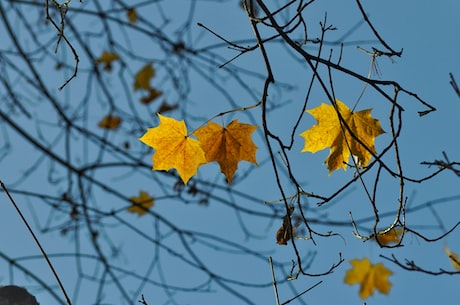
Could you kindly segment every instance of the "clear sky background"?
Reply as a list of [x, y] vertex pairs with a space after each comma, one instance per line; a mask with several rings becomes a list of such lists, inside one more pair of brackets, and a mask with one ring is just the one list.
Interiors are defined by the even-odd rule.
[[[292, 247], [276, 245], [274, 237], [281, 221], [236, 212], [227, 205], [211, 200], [206, 207], [192, 202], [188, 204], [166, 197], [172, 192], [165, 186], [173, 183], [170, 177], [145, 170], [133, 173], [130, 168], [116, 168], [92, 173], [129, 198], [140, 190], [146, 190], [157, 197], [153, 211], [181, 228], [204, 233], [211, 232], [285, 264], [275, 269], [281, 303], [322, 280], [321, 284], [291, 304], [364, 304], [358, 295], [358, 286], [344, 285], [343, 280], [350, 259], [368, 257], [373, 263], [382, 262], [395, 273], [389, 278], [393, 285], [389, 295], [376, 294], [365, 301], [369, 305], [398, 304], [457, 304], [458, 276], [433, 276], [404, 270], [381, 258], [380, 254], [415, 260], [419, 265], [435, 271], [441, 268], [453, 270], [442, 248], [447, 244], [453, 251], [460, 252], [460, 239], [458, 229], [441, 242], [427, 243], [409, 233], [400, 249], [381, 249], [372, 241], [364, 243], [353, 236], [348, 214], [352, 212], [356, 219], [372, 215], [361, 185], [356, 183], [340, 196], [319, 209], [314, 199], [305, 199], [306, 210], [311, 218], [342, 222], [343, 226], [314, 225], [315, 230], [325, 233], [331, 230], [341, 237], [316, 238], [316, 246], [310, 241], [296, 241], [305, 262], [311, 262], [308, 272], [321, 273], [337, 262], [340, 252], [346, 261], [326, 277], [300, 277], [295, 281], [284, 281], [294, 255]], [[372, 74], [373, 78], [395, 81], [436, 107], [437, 111], [422, 118], [417, 113], [426, 109], [412, 97], [402, 94], [399, 101], [403, 107], [403, 130], [399, 140], [401, 158], [406, 175], [418, 180], [436, 170], [419, 163], [441, 159], [444, 150], [451, 160], [460, 160], [460, 101], [449, 84], [449, 72], [460, 81], [460, 3], [456, 1], [361, 1], [381, 37], [395, 50], [403, 49], [403, 57], [390, 59], [383, 57], [377, 59], [378, 74]], [[185, 120], [192, 130], [207, 119], [226, 110], [253, 105], [260, 96], [263, 79], [243, 74], [242, 78], [252, 90], [246, 91], [218, 66], [239, 53], [222, 45], [222, 41], [195, 23], [201, 23], [227, 39], [244, 45], [252, 43], [253, 33], [244, 12], [235, 1], [162, 1], [138, 9], [139, 16], [156, 24], [163, 14], [172, 20], [161, 29], [180, 37], [177, 25], [187, 18], [185, 7], [194, 6], [194, 18], [184, 39], [185, 43], [216, 53], [215, 63], [202, 64], [203, 71], [232, 94], [226, 97], [193, 69], [184, 83], [192, 88], [182, 109], [167, 115]], [[205, 277], [166, 250], [160, 250], [114, 218], [103, 219], [114, 250], [121, 250], [110, 259], [111, 264], [146, 275], [151, 280], [175, 286], [196, 287], [206, 281]], [[18, 202], [45, 247], [76, 304], [93, 304], [98, 287], [91, 280], [77, 275], [76, 259], [52, 254], [72, 252], [78, 240], [80, 252], [93, 255], [94, 251], [83, 229], [80, 236], [62, 236], [57, 228], [66, 221], [64, 213], [52, 212], [39, 201], [16, 192]], [[460, 178], [447, 171], [426, 183], [407, 183], [405, 193], [408, 199], [407, 225], [434, 239], [460, 220]], [[273, 66], [276, 83], [270, 90], [269, 101], [275, 109], [269, 113], [269, 126], [285, 140], [289, 139], [293, 116], [297, 115], [303, 102], [311, 71], [286, 48], [276, 42], [266, 46]], [[260, 287], [228, 284], [256, 304], [275, 304], [269, 262], [255, 255], [236, 254], [238, 248], [220, 245], [229, 251], [218, 251], [198, 241], [192, 244], [196, 252], [212, 271], [234, 280], [254, 283]], [[0, 122], [5, 143], [11, 143], [9, 154], [0, 161], [1, 180], [13, 189], [58, 196], [67, 189], [63, 184], [50, 185], [50, 178], [65, 179], [64, 171], [55, 170], [56, 163], [37, 161], [37, 151]], [[233, 194], [215, 190], [216, 194], [252, 211], [267, 213], [277, 210], [282, 216], [283, 206], [277, 202], [268, 207], [262, 203], [280, 198], [260, 129], [253, 137], [258, 148], [257, 157], [260, 167], [241, 162], [239, 173], [249, 175], [240, 183], [235, 183]], [[29, 268], [52, 287], [55, 283], [31, 238], [5, 196], [0, 202], [0, 251]], [[65, 78], [55, 70], [53, 61], [45, 61], [40, 72], [49, 74], [46, 83], [56, 98], [79, 115], [78, 104], [89, 91], [92, 95], [86, 123], [95, 126], [109, 107], [94, 79], [88, 79], [85, 70], [92, 67], [92, 63], [79, 46], [82, 73], [62, 91], [56, 90]], [[326, 34], [323, 57], [332, 50], [332, 59], [337, 60], [340, 48], [334, 43], [362, 21], [355, 1], [326, 1], [316, 1], [304, 14], [310, 39], [320, 35], [319, 23], [327, 13], [327, 22], [338, 29]], [[328, 196], [353, 176], [353, 170], [339, 171], [329, 176], [324, 161], [328, 154], [327, 150], [315, 154], [300, 153], [305, 141], [298, 134], [289, 155], [295, 173], [306, 190]], [[169, 292], [155, 285], [141, 285], [141, 280], [131, 278], [125, 273], [119, 277], [128, 292], [144, 294], [149, 304], [245, 304], [215, 283], [201, 287], [207, 292]], [[164, 91], [166, 99], [173, 101], [182, 98], [166, 80], [167, 70], [155, 63], [166, 59], [159, 46], [141, 36], [132, 35], [119, 28], [114, 39], [129, 50], [153, 61], [158, 75], [151, 81]], [[372, 59], [356, 47], [383, 49], [365, 24], [360, 24], [345, 40], [341, 64], [362, 75], [368, 75]], [[62, 154], [65, 147], [61, 132], [41, 119], [48, 110], [52, 114], [46, 120], [54, 123], [57, 117], [50, 107], [34, 100], [34, 92], [24, 84], [24, 93], [33, 118], [14, 117], [18, 123], [53, 143]], [[188, 257], [178, 238], [151, 217], [139, 217], [124, 212], [116, 215], [148, 236], [164, 235], [161, 242]], [[371, 108], [387, 133], [376, 139], [377, 152], [390, 142], [388, 114], [391, 105], [367, 87], [357, 109]], [[41, 304], [56, 304], [54, 298], [41, 290], [33, 278], [10, 266], [4, 258], [0, 260], [0, 284], [24, 285], [37, 295]], [[336, 96], [349, 105], [354, 105], [364, 88], [363, 84], [339, 73], [332, 72]], [[398, 181], [386, 176], [381, 182], [378, 199], [380, 211], [394, 211], [397, 207]], [[119, 145], [128, 140], [133, 150], [141, 152], [146, 149], [137, 139], [141, 135], [135, 122], [123, 122], [123, 128], [108, 139]], [[114, 72], [102, 76], [121, 110], [130, 111], [130, 105], [117, 77], [122, 69], [114, 63]], [[125, 209], [126, 203], [95, 188], [89, 200], [91, 205], [106, 212]], [[67, 15], [82, 31], [100, 27], [95, 20], [73, 13], [73, 9], [96, 10], [91, 2], [73, 0]], [[231, 64], [265, 76], [265, 71], [261, 55], [257, 50], [237, 58]], [[76, 164], [91, 163], [98, 155], [85, 140], [77, 136], [72, 138]], [[198, 178], [226, 186], [217, 166], [210, 164], [200, 168]], [[226, 123], [235, 118], [242, 122], [260, 125], [260, 108], [225, 116]], [[115, 285], [108, 280], [102, 304], [124, 304]], [[89, 257], [82, 257], [78, 262], [87, 275], [99, 276], [102, 266]], [[155, 126], [154, 108], [137, 107], [144, 128]], [[313, 90], [307, 108], [311, 109], [327, 101], [324, 94], [317, 85]], [[98, 55], [108, 48], [106, 39], [87, 36], [87, 41]], [[129, 67], [127, 74], [134, 73], [143, 66], [141, 57], [124, 58]], [[306, 113], [296, 134], [311, 127], [316, 121]], [[68, 64], [73, 65], [71, 54], [62, 46], [56, 56]], [[245, 192], [258, 199], [254, 201], [239, 197], [237, 192]], [[425, 205], [433, 201], [432, 207], [412, 212], [411, 208]], [[24, 180], [24, 173], [36, 163], [36, 170]], [[318, 45], [308, 43], [305, 49], [314, 53]], [[389, 225], [393, 217], [382, 218], [382, 225]], [[30, 13], [31, 22], [45, 16]], [[50, 49], [54, 48], [53, 35], [48, 34]], [[296, 191], [283, 182], [288, 195]], [[18, 32], [18, 38], [26, 41], [31, 38]], [[131, 99], [137, 103], [139, 93], [132, 93]], [[106, 242], [103, 250], [109, 252], [111, 244]], [[150, 154], [142, 161], [151, 164]], [[179, 69], [187, 62], [181, 61], [175, 68]], [[9, 111], [4, 103], [0, 105], [3, 111]], [[6, 33], [1, 24], [0, 37]], [[2, 53], [11, 47], [2, 45]], [[393, 161], [390, 154], [385, 161]]]

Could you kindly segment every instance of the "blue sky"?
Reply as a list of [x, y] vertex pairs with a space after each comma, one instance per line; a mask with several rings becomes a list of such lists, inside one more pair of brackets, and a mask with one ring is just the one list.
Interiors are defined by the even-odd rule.
[[[402, 133], [398, 141], [405, 175], [418, 179], [435, 171], [419, 163], [442, 158], [442, 150], [453, 160], [458, 160], [460, 149], [458, 141], [460, 101], [449, 84], [450, 71], [460, 81], [459, 38], [460, 4], [453, 0], [440, 3], [409, 1], [362, 2], [374, 25], [388, 44], [396, 50], [403, 49], [403, 57], [391, 60], [383, 56], [377, 59], [378, 74], [372, 74], [373, 78], [396, 81], [437, 108], [436, 112], [420, 118], [416, 112], [426, 109], [412, 97], [401, 94], [399, 101], [404, 109]], [[455, 276], [433, 276], [405, 271], [378, 256], [395, 254], [399, 259], [412, 259], [427, 269], [452, 268], [442, 249], [446, 242], [453, 251], [460, 252], [458, 230], [440, 242], [428, 243], [408, 233], [401, 249], [381, 249], [372, 241], [364, 243], [352, 235], [349, 212], [357, 219], [373, 214], [361, 185], [355, 182], [344, 194], [318, 209], [316, 199], [303, 198], [307, 215], [313, 219], [343, 222], [344, 226], [314, 224], [314, 229], [322, 233], [333, 231], [341, 236], [315, 239], [316, 244], [298, 239], [296, 243], [306, 262], [313, 258], [307, 272], [322, 273], [337, 261], [340, 253], [346, 261], [326, 277], [303, 277], [287, 283], [280, 265], [275, 270], [281, 302], [310, 287], [322, 280], [321, 284], [291, 304], [362, 304], [357, 287], [342, 284], [350, 259], [368, 257], [373, 263], [382, 262], [395, 273], [389, 278], [393, 285], [389, 296], [377, 294], [366, 300], [367, 305], [399, 304], [456, 304], [455, 294], [458, 284]], [[182, 229], [213, 234], [236, 243], [226, 251], [219, 251], [204, 244], [205, 238], [189, 241], [199, 258], [214, 272], [234, 280], [261, 285], [257, 289], [246, 285], [229, 285], [249, 298], [255, 304], [275, 304], [268, 261], [257, 256], [257, 252], [284, 264], [284, 272], [290, 269], [290, 263], [295, 257], [291, 246], [276, 246], [274, 236], [281, 222], [236, 211], [221, 202], [211, 200], [206, 207], [200, 206], [189, 195], [190, 205], [169, 196], [174, 179], [145, 169], [133, 173], [130, 168], [116, 168], [91, 173], [127, 197], [138, 195], [138, 190], [145, 190], [157, 197], [153, 211]], [[182, 39], [198, 47], [213, 51], [221, 57], [205, 68], [206, 72], [231, 94], [227, 97], [191, 69], [187, 84], [191, 86], [182, 110], [170, 114], [177, 119], [185, 119], [191, 129], [196, 128], [207, 119], [223, 111], [253, 105], [260, 96], [263, 80], [243, 73], [242, 77], [251, 90], [246, 90], [216, 66], [238, 54], [224, 46], [211, 50], [220, 40], [195, 24], [200, 22], [229, 40], [252, 39], [253, 34], [246, 16], [234, 1], [196, 1], [195, 13], [190, 32]], [[112, 244], [104, 241], [103, 249], [108, 255], [112, 247], [123, 251], [109, 261], [117, 267], [147, 275], [151, 280], [175, 286], [194, 287], [206, 282], [206, 276], [181, 261], [180, 256], [190, 258], [176, 233], [154, 217], [118, 213], [119, 218], [103, 218]], [[39, 236], [73, 299], [78, 294], [77, 304], [92, 304], [97, 287], [89, 278], [78, 277], [74, 258], [51, 255], [73, 251], [78, 240], [81, 253], [95, 255], [84, 229], [81, 236], [61, 236], [58, 230], [44, 234], [39, 228], [52, 228], [66, 221], [65, 215], [43, 205], [43, 201], [16, 193], [16, 198]], [[293, 117], [299, 113], [312, 72], [286, 48], [274, 43], [266, 45], [277, 82], [270, 88], [269, 103], [276, 108], [268, 114], [270, 127], [285, 140], [289, 140]], [[458, 197], [438, 204], [435, 200], [459, 195], [458, 178], [452, 172], [445, 172], [426, 183], [406, 183], [405, 194], [408, 198], [407, 225], [432, 238], [443, 233], [433, 211], [440, 215], [444, 227], [449, 228], [459, 221]], [[14, 189], [58, 196], [67, 189], [65, 184], [50, 185], [47, 174], [56, 171], [55, 179], [63, 179], [65, 173], [53, 162], [37, 162], [37, 152], [11, 131], [6, 131], [13, 151], [0, 164], [4, 176], [0, 178]], [[282, 211], [282, 205], [276, 202], [267, 207], [263, 202], [280, 198], [260, 129], [253, 137], [259, 148], [257, 155], [260, 167], [241, 162], [239, 172], [249, 175], [240, 183], [235, 183], [233, 192], [214, 190], [215, 194], [253, 212], [271, 213], [272, 209]], [[82, 73], [61, 92], [56, 89], [65, 78], [59, 71], [55, 71], [51, 60], [45, 61], [40, 71], [49, 74], [46, 84], [54, 96], [79, 118], [85, 114], [87, 125], [95, 124], [109, 108], [101, 87], [84, 72], [93, 65], [79, 46]], [[353, 170], [339, 171], [329, 175], [323, 163], [328, 154], [327, 150], [313, 154], [300, 152], [304, 144], [299, 134], [316, 123], [312, 117], [304, 114], [289, 155], [293, 171], [305, 190], [328, 196], [353, 177]], [[3, 252], [12, 257], [24, 257], [17, 262], [23, 263], [47, 283], [54, 286], [54, 281], [31, 238], [6, 199], [0, 200], [0, 243]], [[168, 292], [155, 285], [142, 285], [126, 273], [118, 272], [124, 288], [131, 293], [143, 293], [150, 304], [243, 304], [242, 300], [231, 295], [216, 283], [203, 285], [204, 293]], [[305, 17], [311, 39], [320, 35], [319, 24], [327, 13], [327, 21], [338, 29], [327, 33], [326, 41], [334, 42], [360, 21], [356, 1], [318, 1], [306, 10]], [[53, 108], [32, 99], [38, 94], [24, 84], [24, 91], [34, 119], [16, 118], [21, 125], [52, 143], [63, 156], [65, 147], [61, 129], [47, 126], [58, 121]], [[151, 83], [164, 90], [167, 99], [173, 101], [182, 98], [167, 80], [168, 71], [159, 63], [167, 57], [160, 47], [142, 36], [130, 35], [119, 29], [116, 39], [121, 45], [154, 62], [158, 74]], [[373, 46], [382, 49], [366, 25], [361, 25], [345, 40], [351, 43], [343, 48], [341, 65], [367, 76], [372, 59], [355, 45], [370, 50]], [[372, 108], [374, 117], [379, 119], [387, 133], [376, 139], [377, 152], [391, 141], [388, 116], [390, 105], [370, 88], [366, 89], [357, 109]], [[10, 268], [5, 260], [0, 260], [0, 284], [13, 283], [26, 286], [39, 296], [41, 304], [54, 304], [55, 299], [40, 290], [33, 278]], [[363, 84], [333, 70], [334, 91], [341, 100], [350, 105], [356, 101], [364, 88]], [[380, 211], [394, 211], [397, 206], [399, 182], [387, 175], [382, 178], [377, 198]], [[121, 111], [130, 112], [129, 98], [137, 102], [138, 92], [129, 97], [119, 84], [120, 66], [115, 65], [114, 72], [102, 76]], [[95, 187], [87, 203], [105, 212], [123, 209], [127, 203]], [[94, 161], [100, 151], [83, 138], [75, 135], [72, 144], [75, 164], [80, 165]], [[265, 71], [260, 53], [256, 50], [238, 58], [230, 64], [263, 75]], [[139, 154], [147, 149], [136, 139], [143, 134], [133, 134], [128, 121], [119, 132], [107, 138], [118, 145], [127, 140]], [[72, 14], [72, 8], [94, 9], [91, 3], [73, 1], [67, 16], [82, 29], [99, 26], [94, 18], [85, 19]], [[186, 1], [171, 1], [160, 5], [164, 13], [180, 20], [188, 18], [181, 9], [192, 2]], [[260, 125], [260, 108], [224, 116], [225, 123], [236, 117], [240, 121]], [[210, 164], [199, 169], [198, 178], [225, 185], [216, 165]], [[102, 267], [89, 256], [81, 256], [81, 270], [88, 275], [100, 276]], [[115, 285], [109, 282], [101, 304], [124, 304]], [[151, 108], [136, 106], [144, 128], [158, 124]], [[161, 19], [159, 7], [152, 3], [138, 13], [154, 23]], [[326, 95], [315, 85], [309, 101], [308, 110], [326, 101]], [[88, 42], [98, 55], [107, 47], [106, 40], [88, 36]], [[143, 58], [126, 58], [128, 73], [134, 73], [143, 66]], [[62, 45], [55, 56], [73, 65], [71, 54]], [[78, 108], [88, 91], [93, 95], [86, 114]], [[332, 50], [332, 59], [338, 60], [339, 47], [325, 44], [323, 58]], [[148, 241], [149, 236], [176, 250], [174, 254]], [[282, 183], [288, 196], [296, 192], [283, 175]], [[22, 179], [25, 170], [36, 162], [37, 170], [26, 179]], [[256, 254], [250, 256], [238, 253], [237, 245], [253, 250]], [[178, 25], [173, 22], [162, 29], [173, 34]], [[433, 201], [433, 209], [409, 210]], [[389, 153], [384, 159], [394, 168], [394, 157]], [[257, 200], [240, 197], [236, 191], [248, 193]], [[307, 45], [306, 50], [314, 53], [318, 45]], [[392, 217], [382, 218], [382, 226], [391, 223]], [[142, 160], [150, 165], [151, 150]], [[41, 121], [40, 116], [48, 112], [52, 114]], [[20, 33], [19, 37], [25, 41], [30, 38]], [[134, 230], [145, 232], [144, 238]]]

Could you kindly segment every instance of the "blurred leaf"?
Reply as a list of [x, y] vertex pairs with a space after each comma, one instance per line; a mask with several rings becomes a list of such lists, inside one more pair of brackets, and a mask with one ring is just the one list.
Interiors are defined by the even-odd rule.
[[96, 63], [99, 64], [104, 64], [104, 70], [107, 70], [105, 71], [110, 72], [112, 69], [112, 62], [118, 60], [119, 58], [119, 56], [115, 53], [104, 51], [102, 55], [97, 60], [96, 58]]
[[106, 115], [98, 124], [99, 127], [105, 129], [116, 129], [120, 126], [121, 122], [121, 118], [117, 116], [113, 115]]
[[131, 8], [129, 9], [128, 9], [126, 13], [127, 15], [127, 17], [130, 23], [134, 23], [133, 24], [137, 22], [137, 12], [135, 8]]
[[393, 228], [385, 234], [379, 235], [376, 236], [376, 238], [380, 244], [385, 245], [387, 245], [391, 243], [398, 243], [400, 240], [401, 236], [403, 233], [403, 229], [401, 228]]
[[155, 75], [155, 71], [153, 68], [152, 62], [147, 64], [140, 70], [139, 70], [135, 76], [134, 86], [134, 91], [136, 91], [139, 89], [149, 90], [150, 88], [150, 81]]
[[350, 285], [356, 284], [360, 284], [360, 289], [359, 294], [362, 299], [364, 299], [368, 297], [374, 293], [374, 289], [377, 289], [380, 293], [388, 294], [391, 288], [391, 284], [388, 280], [388, 276], [392, 275], [392, 272], [388, 269], [381, 263], [375, 264], [371, 264], [367, 257], [361, 260], [355, 259], [351, 260], [350, 263], [353, 269], [347, 270], [344, 280], [344, 282]]
[[455, 269], [460, 270], [460, 261], [458, 255], [450, 250], [447, 245], [443, 247], [445, 252], [449, 258], [452, 264]]
[[157, 112], [160, 113], [162, 113], [169, 112], [178, 108], [178, 103], [170, 105], [165, 101], [164, 101], [159, 108]]
[[154, 198], [150, 196], [147, 192], [141, 191], [140, 190], [139, 197], [131, 197], [130, 199], [133, 203], [133, 205], [128, 208], [128, 212], [133, 213], [138, 213], [140, 217], [148, 212], [146, 211], [154, 205]]
[[148, 104], [152, 102], [159, 97], [163, 95], [163, 92], [158, 90], [154, 88], [150, 88], [149, 91], [149, 95], [145, 96], [146, 97], [141, 98], [140, 102], [143, 104]]

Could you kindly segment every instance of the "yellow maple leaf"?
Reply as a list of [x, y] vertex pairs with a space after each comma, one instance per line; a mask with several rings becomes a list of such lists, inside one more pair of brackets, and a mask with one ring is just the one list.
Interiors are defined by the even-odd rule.
[[185, 185], [191, 177], [197, 173], [197, 170], [200, 165], [207, 163], [203, 149], [198, 141], [188, 136], [187, 129], [184, 121], [179, 121], [158, 114], [160, 121], [159, 125], [154, 128], [150, 128], [139, 140], [155, 149], [155, 151], [152, 157], [153, 163], [153, 170], [169, 170], [175, 168]]
[[139, 196], [140, 197], [133, 197], [129, 198], [130, 200], [133, 204], [129, 207], [127, 209], [129, 212], [134, 213], [138, 213], [139, 215], [140, 216], [146, 214], [148, 209], [154, 205], [154, 198], [150, 196], [147, 192], [143, 191], [140, 191]]
[[104, 64], [104, 70], [108, 71], [109, 73], [112, 69], [112, 62], [118, 60], [119, 58], [118, 54], [106, 51], [103, 51], [102, 55], [98, 58], [96, 59], [96, 63], [99, 64]]
[[[376, 153], [374, 145], [374, 138], [385, 132], [380, 125], [379, 120], [371, 117], [371, 109], [362, 110], [357, 112], [353, 112], [342, 102], [336, 99], [337, 110], [333, 105], [322, 104], [318, 107], [305, 111], [310, 114], [317, 120], [317, 124], [312, 127], [301, 134], [305, 139], [305, 145], [302, 152], [310, 152], [314, 153], [330, 146], [330, 153], [325, 162], [328, 166], [329, 174], [334, 171], [340, 168], [346, 169], [347, 164], [350, 154], [357, 158], [357, 165], [364, 167], [370, 162], [372, 155], [369, 151]], [[346, 125], [341, 124], [337, 111], [339, 111]], [[355, 139], [358, 138], [365, 146], [365, 147]], [[348, 128], [352, 131], [351, 135]]]
[[103, 118], [98, 124], [99, 127], [105, 129], [116, 129], [120, 126], [121, 122], [121, 118], [117, 116], [113, 115], [107, 115], [103, 117]]
[[387, 245], [391, 243], [398, 243], [400, 240], [401, 236], [403, 233], [403, 229], [401, 228], [392, 228], [391, 230], [384, 234], [377, 234], [376, 238], [380, 244], [385, 245]]
[[143, 68], [138, 71], [135, 77], [134, 86], [133, 84], [134, 90], [135, 91], [136, 91], [140, 89], [149, 90], [150, 88], [150, 82], [151, 78], [155, 76], [155, 71], [153, 67], [152, 63], [147, 63]]
[[388, 280], [388, 276], [392, 275], [392, 272], [388, 269], [381, 263], [376, 264], [372, 264], [367, 258], [363, 258], [362, 260], [354, 259], [350, 261], [350, 265], [351, 263], [353, 269], [347, 270], [344, 280], [344, 282], [350, 285], [356, 284], [360, 284], [360, 289], [359, 294], [362, 299], [366, 298], [373, 294], [375, 287], [380, 293], [388, 294], [391, 288], [391, 284]]
[[252, 133], [259, 127], [249, 124], [239, 123], [238, 120], [234, 120], [225, 127], [210, 121], [207, 126], [204, 126], [196, 130], [194, 133], [198, 138], [205, 153], [206, 159], [209, 162], [217, 161], [220, 167], [221, 171], [226, 177], [228, 183], [231, 183], [234, 174], [238, 167], [238, 163], [243, 160], [253, 163], [257, 165], [256, 156], [257, 147], [251, 139]]
[[137, 12], [135, 8], [129, 8], [126, 12], [127, 17], [129, 21], [129, 22], [133, 24], [137, 22]]
[[460, 270], [460, 259], [457, 254], [453, 252], [449, 249], [447, 245], [445, 245], [444, 248], [445, 253], [446, 253], [450, 260], [452, 264], [455, 269]]

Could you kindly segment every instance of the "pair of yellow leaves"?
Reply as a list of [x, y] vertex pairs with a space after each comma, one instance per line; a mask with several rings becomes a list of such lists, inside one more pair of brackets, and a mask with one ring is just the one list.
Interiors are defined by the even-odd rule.
[[179, 121], [158, 114], [160, 121], [158, 126], [154, 128], [150, 128], [140, 139], [145, 144], [155, 149], [155, 151], [152, 157], [153, 163], [153, 170], [169, 170], [174, 167], [183, 181], [186, 185], [190, 178], [196, 174], [199, 167], [203, 164], [216, 161], [219, 165], [222, 173], [226, 176], [228, 183], [231, 183], [234, 174], [237, 169], [239, 161], [244, 160], [253, 163], [257, 165], [256, 156], [257, 147], [251, 139], [251, 135], [258, 127], [253, 125], [240, 123], [236, 119], [225, 127], [210, 121], [207, 126], [203, 126], [192, 133], [199, 139], [194, 139], [189, 135], [184, 121]]

